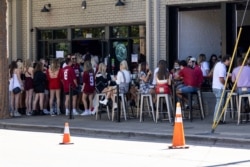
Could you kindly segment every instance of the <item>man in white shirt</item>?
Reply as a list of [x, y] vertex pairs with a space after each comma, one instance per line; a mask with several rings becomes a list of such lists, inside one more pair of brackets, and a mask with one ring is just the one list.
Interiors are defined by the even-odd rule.
[[[230, 66], [229, 65], [231, 61], [231, 57], [227, 55], [227, 56], [222, 57], [222, 60], [215, 65], [213, 75], [213, 79], [212, 86], [213, 92], [216, 98], [216, 103], [214, 112], [214, 116], [213, 121], [216, 122], [221, 123], [223, 122], [219, 120], [220, 115], [222, 111], [222, 107], [224, 103], [224, 98], [222, 94], [224, 87], [226, 77], [227, 73], [227, 71], [226, 66]], [[220, 103], [221, 100], [221, 105]], [[220, 104], [220, 109], [219, 107]], [[221, 99], [222, 97], [222, 101]]]

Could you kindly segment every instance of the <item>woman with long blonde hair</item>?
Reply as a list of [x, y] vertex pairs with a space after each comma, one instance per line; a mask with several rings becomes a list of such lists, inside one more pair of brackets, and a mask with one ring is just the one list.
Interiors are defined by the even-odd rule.
[[60, 75], [61, 71], [60, 66], [58, 59], [53, 59], [49, 68], [46, 73], [47, 77], [49, 90], [50, 94], [49, 104], [50, 106], [50, 115], [54, 115], [53, 106], [54, 100], [56, 97], [56, 111], [58, 116], [60, 113], [60, 89], [61, 91]]
[[24, 87], [26, 94], [25, 100], [26, 108], [26, 115], [28, 116], [32, 115], [32, 105], [33, 89], [33, 85], [34, 69], [32, 63], [33, 62], [29, 59], [24, 62], [24, 72], [25, 78]]

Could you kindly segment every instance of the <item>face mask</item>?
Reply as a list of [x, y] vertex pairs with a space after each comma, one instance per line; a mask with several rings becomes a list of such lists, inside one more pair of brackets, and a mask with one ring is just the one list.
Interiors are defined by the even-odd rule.
[[180, 69], [180, 67], [178, 66], [174, 66], [175, 69]]

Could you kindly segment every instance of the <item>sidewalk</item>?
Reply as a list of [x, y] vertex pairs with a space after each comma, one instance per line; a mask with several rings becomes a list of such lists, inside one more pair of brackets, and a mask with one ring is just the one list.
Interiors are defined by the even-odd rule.
[[[102, 118], [95, 121], [95, 116], [77, 116], [73, 119], [69, 119], [69, 117], [61, 115], [59, 116], [30, 116], [32, 117], [23, 116], [19, 118], [0, 119], [0, 129], [8, 129], [30, 131], [50, 132], [63, 134], [64, 126], [64, 122], [69, 122], [70, 130], [71, 135], [97, 137], [127, 139], [134, 139], [139, 138], [143, 140], [157, 141], [160, 140], [172, 143], [173, 127], [167, 120], [159, 121], [158, 123], [154, 123], [150, 118], [145, 118], [144, 122], [139, 123], [139, 119], [135, 118], [132, 118], [125, 121], [122, 117], [120, 122], [108, 120], [106, 114], [102, 114]], [[212, 127], [212, 118], [208, 116], [203, 120], [195, 117], [191, 123], [188, 119], [183, 119], [184, 132], [186, 141], [186, 144], [193, 143], [213, 143], [218, 146], [222, 144], [234, 145], [236, 144], [241, 147], [250, 148], [250, 122], [237, 125], [235, 120], [230, 119], [232, 118], [227, 118], [227, 123], [222, 125], [218, 125], [213, 134], [211, 133]]]

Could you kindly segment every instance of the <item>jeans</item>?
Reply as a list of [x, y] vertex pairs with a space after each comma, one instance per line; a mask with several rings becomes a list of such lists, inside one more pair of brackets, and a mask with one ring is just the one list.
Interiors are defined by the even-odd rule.
[[[221, 89], [213, 88], [213, 94], [215, 95], [216, 99], [216, 103], [215, 107], [213, 120], [214, 122], [218, 122], [220, 121], [219, 118], [221, 114], [223, 106], [224, 106], [225, 97], [224, 95], [222, 99], [221, 99], [222, 95], [223, 89]], [[221, 101], [221, 105], [220, 103], [220, 99]], [[225, 96], [225, 91], [224, 94]], [[219, 107], [219, 104], [220, 106], [220, 108]], [[218, 109], [218, 107], [219, 109], [219, 111]], [[218, 112], [217, 114], [217, 110]]]

